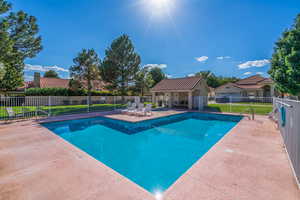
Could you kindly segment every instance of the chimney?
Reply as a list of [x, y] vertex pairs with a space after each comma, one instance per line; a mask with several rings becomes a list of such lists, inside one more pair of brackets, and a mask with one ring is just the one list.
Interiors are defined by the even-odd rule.
[[40, 88], [40, 73], [39, 72], [35, 72], [34, 75], [34, 87], [36, 88]]

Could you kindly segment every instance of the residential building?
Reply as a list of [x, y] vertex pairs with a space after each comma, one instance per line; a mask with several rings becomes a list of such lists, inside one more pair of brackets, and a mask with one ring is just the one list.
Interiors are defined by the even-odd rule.
[[221, 86], [215, 89], [215, 95], [219, 97], [273, 97], [275, 94], [273, 81], [269, 78], [266, 78], [259, 75], [255, 75], [238, 81], [234, 83], [228, 83]]
[[194, 109], [199, 108], [200, 105], [204, 107], [207, 103], [207, 98], [199, 98], [202, 97], [207, 97], [208, 95], [209, 89], [207, 85], [205, 80], [201, 77], [184, 77], [186, 78], [165, 79], [161, 81], [157, 84], [151, 89], [152, 97], [152, 102], [159, 104], [163, 104], [168, 107], [181, 107], [185, 108]]
[[[34, 80], [32, 81], [25, 82], [23, 87], [21, 88], [27, 88], [25, 89], [32, 88], [69, 88], [69, 85], [70, 79], [52, 78], [48, 78], [42, 77], [41, 78], [40, 73], [35, 72], [37, 73], [34, 73]], [[92, 90], [99, 91], [107, 90], [105, 88], [106, 84], [107, 85], [105, 82], [98, 80], [93, 80], [92, 83]], [[87, 89], [87, 81], [81, 81], [83, 88]]]

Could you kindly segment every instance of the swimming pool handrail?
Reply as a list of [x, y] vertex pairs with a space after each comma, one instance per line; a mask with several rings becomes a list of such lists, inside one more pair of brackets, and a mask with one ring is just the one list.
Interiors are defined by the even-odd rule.
[[287, 107], [292, 108], [294, 106], [291, 105], [277, 100], [276, 102], [281, 104], [282, 105], [286, 106]]

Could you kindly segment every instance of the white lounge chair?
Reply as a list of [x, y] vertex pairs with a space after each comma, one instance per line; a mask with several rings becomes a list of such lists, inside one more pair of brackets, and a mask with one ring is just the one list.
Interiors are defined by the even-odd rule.
[[22, 113], [15, 113], [15, 112], [12, 107], [7, 107], [6, 110], [7, 113], [9, 118], [12, 118], [25, 117], [25, 114], [30, 113], [34, 112], [32, 111], [24, 111], [23, 109]]
[[139, 105], [138, 103], [138, 108], [130, 111], [128, 113], [133, 115], [137, 115], [138, 112], [142, 111], [143, 107], [144, 109], [144, 104], [140, 103]]
[[147, 104], [146, 107], [144, 107], [140, 112], [139, 110], [136, 114], [140, 116], [147, 116], [149, 113], [151, 117], [152, 113], [152, 104]]
[[131, 106], [131, 102], [129, 101], [126, 106], [126, 109], [121, 110], [121, 113], [126, 113], [129, 108], [130, 110]]
[[123, 110], [121, 110], [121, 113], [128, 113], [136, 109], [136, 103], [132, 103], [132, 105], [130, 101], [129, 103], [128, 101], [127, 108]]

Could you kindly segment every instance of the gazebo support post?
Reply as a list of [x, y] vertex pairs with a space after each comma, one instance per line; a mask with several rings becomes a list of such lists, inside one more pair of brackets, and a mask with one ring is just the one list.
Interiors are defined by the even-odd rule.
[[193, 105], [192, 106], [193, 99], [192, 95], [192, 91], [189, 91], [188, 94], [188, 109], [192, 109]]

